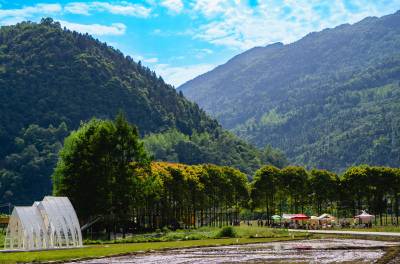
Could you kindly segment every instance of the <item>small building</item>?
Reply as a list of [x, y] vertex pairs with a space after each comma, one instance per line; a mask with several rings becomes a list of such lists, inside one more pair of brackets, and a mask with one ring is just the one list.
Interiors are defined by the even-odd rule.
[[74, 209], [71, 203], [67, 197], [59, 197], [47, 196], [41, 201], [37, 201], [31, 206], [15, 206], [10, 217], [6, 233], [4, 248], [8, 250], [34, 250], [71, 247], [82, 247], [82, 238], [81, 231], [78, 219]]

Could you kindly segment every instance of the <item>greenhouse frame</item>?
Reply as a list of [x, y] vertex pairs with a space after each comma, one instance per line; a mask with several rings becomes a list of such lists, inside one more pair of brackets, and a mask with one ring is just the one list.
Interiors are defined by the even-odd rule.
[[71, 203], [67, 197], [60, 197], [46, 196], [42, 201], [36, 202], [31, 206], [17, 206], [13, 209], [6, 232], [4, 248], [8, 250], [34, 250], [58, 248], [73, 247], [82, 247], [82, 235], [78, 219], [74, 209]]

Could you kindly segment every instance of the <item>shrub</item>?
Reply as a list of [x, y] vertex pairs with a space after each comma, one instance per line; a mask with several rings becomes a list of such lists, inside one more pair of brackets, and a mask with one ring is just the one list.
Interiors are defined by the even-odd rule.
[[172, 231], [166, 226], [165, 225], [162, 229], [163, 234], [164, 233], [168, 233]]
[[217, 233], [217, 237], [236, 237], [237, 235], [235, 229], [231, 226], [224, 226], [226, 227], [222, 227], [220, 231]]

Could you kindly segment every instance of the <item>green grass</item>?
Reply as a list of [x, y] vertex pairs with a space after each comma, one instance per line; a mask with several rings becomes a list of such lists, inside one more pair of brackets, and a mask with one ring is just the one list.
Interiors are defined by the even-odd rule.
[[296, 237], [287, 236], [263, 238], [235, 238], [213, 239], [196, 240], [176, 241], [144, 243], [121, 243], [113, 244], [93, 245], [82, 248], [74, 249], [55, 250], [31, 252], [5, 253], [0, 253], [0, 263], [40, 262], [51, 261], [61, 261], [77, 259], [96, 258], [123, 254], [143, 252], [154, 250], [158, 250], [176, 248], [192, 247], [211, 246], [238, 244], [255, 243], [277, 241], [282, 241], [296, 239], [305, 238], [305, 234], [296, 234]]
[[384, 256], [377, 261], [376, 264], [380, 264], [395, 263], [397, 257], [400, 256], [400, 247], [390, 247], [386, 249], [385, 252]]
[[[220, 235], [221, 228], [215, 227], [202, 227], [196, 229], [186, 230], [182, 230], [162, 232], [161, 231], [157, 232], [141, 234], [137, 234], [127, 238], [114, 241], [96, 240], [85, 240], [85, 244], [101, 244], [112, 243], [110, 244], [119, 243], [130, 243], [153, 242], [162, 242], [182, 240], [198, 240], [218, 238], [225, 237]], [[274, 229], [263, 227], [247, 226], [243, 225], [239, 227], [233, 227], [236, 237], [245, 238], [257, 238], [272, 237], [270, 238], [288, 236], [288, 231], [281, 229]]]
[[[219, 233], [221, 229], [217, 227], [203, 227], [198, 229], [186, 230], [181, 230], [165, 232], [156, 232], [136, 235], [115, 241], [94, 240], [94, 241], [87, 240], [85, 244], [95, 244], [118, 243], [127, 243], [150, 242], [162, 242], [182, 240], [197, 240], [219, 238]], [[243, 225], [239, 227], [234, 227], [236, 237], [245, 238], [268, 238], [288, 236], [288, 231], [284, 229], [280, 229]], [[390, 226], [376, 226], [372, 228], [348, 228], [326, 229], [329, 230], [358, 231], [383, 232], [400, 232], [400, 227]]]
[[370, 240], [378, 241], [395, 242], [400, 242], [400, 239], [397, 237], [385, 236], [381, 236], [361, 235], [339, 234], [315, 234], [317, 233], [312, 234], [308, 233], [309, 234], [308, 238], [317, 239], [351, 239]]
[[264, 227], [252, 226], [243, 225], [239, 227], [235, 227], [235, 230], [239, 238], [240, 237], [258, 238], [261, 237], [277, 237], [288, 236], [289, 234], [287, 230], [285, 229], [268, 228]]
[[4, 246], [4, 241], [5, 237], [3, 232], [0, 231], [0, 248], [1, 250]]
[[338, 228], [334, 230], [352, 231], [358, 231], [375, 232], [400, 232], [400, 226], [374, 226], [371, 228]]

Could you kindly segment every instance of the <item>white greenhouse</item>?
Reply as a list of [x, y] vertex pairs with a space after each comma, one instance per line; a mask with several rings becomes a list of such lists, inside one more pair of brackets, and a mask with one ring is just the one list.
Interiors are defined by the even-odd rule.
[[46, 196], [42, 201], [36, 202], [31, 206], [17, 206], [13, 209], [6, 232], [5, 245], [5, 249], [12, 250], [32, 250], [71, 247], [82, 247], [82, 238], [81, 231], [78, 219], [74, 209], [71, 203], [67, 197], [58, 197]]

